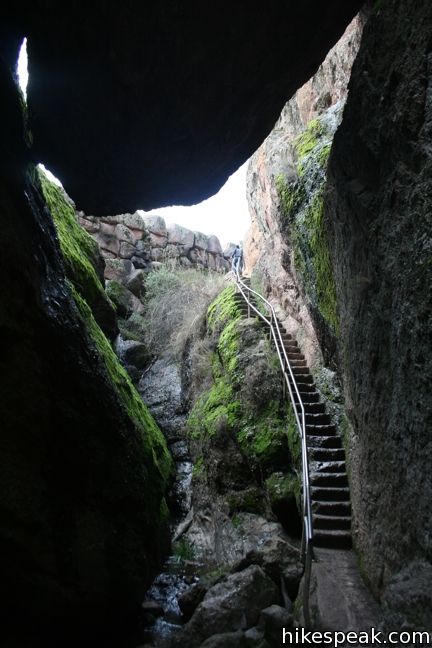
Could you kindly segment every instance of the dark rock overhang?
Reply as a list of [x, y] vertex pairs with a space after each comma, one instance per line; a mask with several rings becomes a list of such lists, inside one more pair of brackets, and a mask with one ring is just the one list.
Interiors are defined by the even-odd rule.
[[314, 72], [362, 4], [361, 0], [326, 0], [249, 2], [160, 0], [152, 3], [127, 0], [120, 3], [66, 3], [58, 12], [54, 4], [46, 0], [34, 3], [20, 24], [28, 37], [30, 81], [28, 91], [28, 102], [35, 157], [60, 177], [79, 208], [93, 214], [116, 213], [176, 203], [190, 204], [202, 200], [218, 190], [229, 174], [251, 155], [272, 128], [285, 102]]

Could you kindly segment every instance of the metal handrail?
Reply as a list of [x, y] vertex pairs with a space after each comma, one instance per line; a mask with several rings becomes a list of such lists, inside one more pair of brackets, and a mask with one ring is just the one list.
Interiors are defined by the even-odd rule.
[[[240, 277], [237, 268], [235, 272], [237, 286], [248, 306], [248, 315], [251, 308], [260, 319], [268, 324], [282, 370], [284, 380], [283, 384], [285, 394], [285, 385], [287, 386], [301, 442], [302, 456], [302, 483], [303, 487], [302, 494], [303, 531], [302, 540], [302, 560], [304, 567], [303, 608], [303, 613], [306, 626], [310, 626], [309, 597], [311, 570], [313, 555], [313, 527], [310, 491], [309, 468], [307, 445], [305, 415], [304, 407], [288, 357], [283, 343], [282, 336], [274, 308], [262, 295], [245, 284]], [[255, 306], [244, 291], [250, 294], [255, 295], [266, 305], [270, 312], [270, 319], [266, 318]], [[300, 418], [293, 391], [293, 386], [301, 412]]]

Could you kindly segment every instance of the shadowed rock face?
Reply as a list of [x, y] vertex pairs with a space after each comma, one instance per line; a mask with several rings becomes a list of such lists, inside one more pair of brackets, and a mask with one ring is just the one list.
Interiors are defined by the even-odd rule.
[[251, 155], [273, 126], [285, 102], [314, 72], [361, 4], [359, 0], [290, 2], [274, 0], [264, 3], [233, 3], [226, 0], [216, 3], [163, 1], [149, 4], [128, 0], [121, 3], [99, 3], [84, 8], [78, 3], [69, 4], [60, 14], [49, 2], [35, 2], [26, 17], [15, 21], [28, 37], [30, 84], [27, 92], [35, 155], [60, 177], [79, 208], [96, 215], [125, 212], [177, 203], [192, 204], [214, 193], [234, 170]]
[[353, 68], [349, 94], [342, 123], [336, 134], [330, 159], [327, 220], [333, 257], [340, 323], [340, 348], [346, 400], [354, 432], [349, 436], [352, 497], [357, 547], [361, 550], [363, 569], [377, 591], [387, 584], [391, 575], [410, 561], [431, 556], [431, 408], [431, 287], [432, 103], [432, 70], [431, 63], [432, 4], [427, 0], [389, 0], [375, 10], [365, 28], [359, 53]]

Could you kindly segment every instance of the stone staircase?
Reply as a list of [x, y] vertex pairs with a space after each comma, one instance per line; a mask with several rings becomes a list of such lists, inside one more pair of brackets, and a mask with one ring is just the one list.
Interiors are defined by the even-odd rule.
[[[305, 411], [307, 443], [308, 451], [314, 538], [314, 547], [343, 548], [351, 548], [351, 515], [350, 496], [346, 471], [345, 454], [340, 436], [326, 411], [304, 357], [297, 343], [278, 321], [284, 347], [291, 366]], [[240, 293], [237, 298], [239, 308], [245, 317], [248, 313], [248, 307]], [[300, 407], [297, 402], [297, 409], [300, 414]], [[247, 285], [247, 280], [243, 280]]]

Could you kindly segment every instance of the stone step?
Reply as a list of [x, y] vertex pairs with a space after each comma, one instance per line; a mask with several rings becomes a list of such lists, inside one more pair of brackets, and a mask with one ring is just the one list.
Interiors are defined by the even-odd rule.
[[307, 368], [306, 360], [305, 359], [301, 359], [289, 357], [287, 353], [290, 365], [293, 369], [294, 367], [298, 368], [302, 367], [303, 368]]
[[[305, 389], [299, 389], [300, 397], [302, 402], [305, 403], [305, 402], [310, 403], [316, 403], [320, 402], [320, 396], [318, 392], [316, 390], [312, 389], [307, 389], [308, 386], [304, 386], [307, 388]], [[297, 397], [295, 395], [295, 399], [298, 406], [298, 404]]]
[[323, 529], [338, 530], [350, 530], [351, 526], [351, 516], [333, 516], [329, 515], [313, 514], [313, 529], [316, 530]]
[[313, 468], [311, 472], [334, 473], [343, 474], [341, 473], [346, 473], [346, 465], [344, 460], [340, 461], [334, 460], [336, 461], [314, 461]]
[[350, 501], [343, 501], [339, 502], [335, 501], [325, 501], [315, 500], [311, 502], [313, 515], [314, 514], [334, 517], [338, 516], [345, 517], [350, 517], [351, 511], [351, 506]]
[[295, 375], [295, 379], [298, 386], [301, 385], [309, 385], [314, 387], [312, 388], [316, 390], [315, 385], [313, 385], [313, 377], [311, 374], [307, 373], [299, 373], [293, 372]]
[[290, 363], [294, 361], [302, 361], [306, 362], [305, 359], [304, 355], [302, 354], [298, 351], [292, 350], [289, 348], [285, 347], [285, 350]]
[[327, 501], [340, 502], [349, 501], [349, 487], [337, 487], [333, 486], [329, 487], [325, 486], [317, 486], [311, 485], [311, 499], [319, 501]]
[[315, 461], [330, 462], [345, 461], [345, 452], [343, 448], [310, 447], [308, 444], [308, 454], [311, 460]]
[[[306, 402], [308, 401], [302, 403], [306, 414], [325, 414], [325, 407], [324, 403], [320, 402]], [[297, 404], [297, 410], [300, 414], [301, 410], [301, 409], [299, 404]]]
[[317, 448], [321, 449], [325, 448], [330, 449], [342, 449], [342, 441], [340, 436], [334, 435], [317, 435], [309, 434], [307, 437], [307, 443], [308, 449]]
[[344, 530], [326, 530], [317, 530], [314, 534], [314, 545], [317, 547], [340, 548], [350, 548], [352, 544], [351, 532]]
[[348, 484], [348, 479], [346, 473], [322, 472], [314, 472], [310, 474], [310, 482], [312, 486], [338, 487], [347, 486]]
[[285, 345], [285, 350], [287, 351], [288, 355], [291, 354], [297, 354], [301, 356], [301, 357], [305, 357], [304, 356], [301, 352], [297, 342], [293, 340]]
[[306, 424], [311, 425], [331, 425], [331, 420], [328, 414], [322, 412], [318, 413], [314, 412], [305, 412], [305, 416]]
[[296, 380], [298, 376], [302, 381], [304, 376], [305, 377], [312, 380], [313, 382], [313, 378], [309, 371], [309, 369], [305, 366], [296, 366], [290, 365], [291, 367], [292, 372], [296, 378]]
[[336, 435], [336, 428], [334, 424], [322, 425], [318, 425], [306, 424], [306, 434], [313, 436], [321, 436], [319, 435], [325, 436]]

